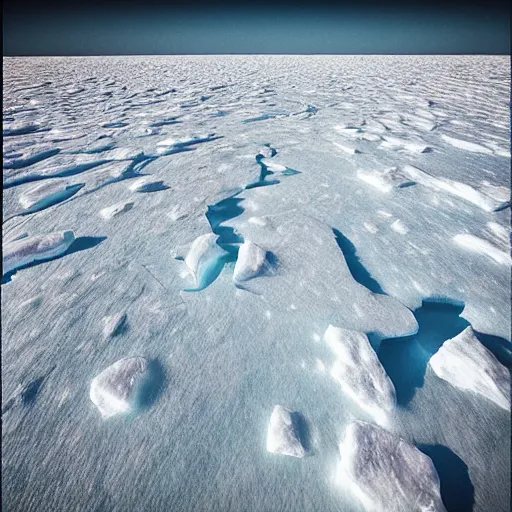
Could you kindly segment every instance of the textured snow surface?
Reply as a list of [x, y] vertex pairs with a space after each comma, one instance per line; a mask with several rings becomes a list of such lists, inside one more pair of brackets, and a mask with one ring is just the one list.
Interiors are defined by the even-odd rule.
[[438, 376], [455, 386], [484, 396], [506, 410], [510, 409], [511, 380], [510, 373], [482, 343], [476, 337], [471, 327], [467, 327], [464, 331], [457, 336], [445, 342], [440, 349], [429, 361], [430, 366]]
[[[440, 479], [442, 499], [448, 511], [507, 512], [510, 504], [510, 413], [490, 400], [438, 378], [427, 362], [470, 325], [479, 341], [508, 372], [512, 363], [510, 295], [510, 60], [505, 56], [145, 56], [141, 57], [5, 58], [3, 64], [3, 234], [2, 325], [2, 505], [7, 511], [116, 511], [243, 512], [326, 511], [361, 512], [365, 506], [337, 485], [338, 444], [347, 426], [356, 419], [380, 424], [431, 457]], [[307, 455], [301, 460], [269, 454], [266, 448], [270, 416], [276, 403], [292, 411], [294, 431]], [[104, 413], [127, 411], [106, 421], [89, 398], [91, 382], [114, 362], [143, 357], [148, 365], [131, 364], [98, 389]], [[343, 331], [341, 357], [323, 338], [330, 325]], [[460, 375], [476, 376], [468, 366]]]
[[364, 333], [342, 329], [330, 325], [324, 335], [325, 341], [337, 358], [331, 370], [331, 375], [340, 385], [343, 391], [354, 400], [361, 408], [365, 410], [380, 424], [387, 424], [387, 413], [391, 412], [396, 404], [396, 396], [394, 387], [378, 359], [378, 358], [367, 337]]
[[351, 489], [364, 505], [366, 510], [382, 512], [446, 512], [440, 494], [440, 484], [438, 475], [431, 459], [412, 444], [380, 427], [361, 421], [355, 421], [347, 427], [342, 441], [339, 446], [341, 458], [340, 476], [347, 481]]
[[271, 453], [301, 458], [305, 456], [306, 452], [300, 441], [298, 430], [298, 426], [294, 422], [292, 412], [280, 405], [276, 405], [273, 409], [269, 424], [267, 438], [267, 451]]

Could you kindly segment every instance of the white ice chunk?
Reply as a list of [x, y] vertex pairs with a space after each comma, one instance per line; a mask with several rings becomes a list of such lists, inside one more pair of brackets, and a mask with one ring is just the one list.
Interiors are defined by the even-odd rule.
[[306, 455], [306, 451], [302, 445], [297, 430], [297, 426], [294, 424], [291, 411], [277, 404], [274, 408], [270, 419], [267, 438], [267, 451], [271, 453], [301, 458]]
[[510, 410], [510, 373], [478, 339], [470, 325], [465, 330], [452, 339], [445, 341], [437, 353], [432, 356], [429, 362], [430, 366], [439, 377], [447, 381], [454, 386], [477, 393], [496, 403], [499, 407]]
[[405, 224], [399, 219], [397, 219], [391, 224], [391, 228], [396, 232], [403, 235], [407, 234], [409, 230]]
[[275, 172], [285, 172], [287, 169], [287, 167], [272, 161], [268, 159], [264, 158], [263, 160], [262, 158], [262, 163], [267, 166], [268, 169]]
[[90, 388], [90, 399], [98, 408], [104, 420], [119, 414], [128, 413], [136, 409], [140, 404], [140, 393], [145, 382], [148, 376], [148, 363], [146, 359], [142, 357], [131, 357], [121, 359], [107, 368], [92, 380]]
[[366, 335], [361, 332], [339, 328], [329, 325], [324, 335], [324, 339], [337, 358], [331, 370], [331, 375], [340, 385], [343, 391], [363, 409], [369, 413], [379, 424], [385, 424], [387, 420], [387, 414], [393, 410], [396, 404], [396, 396], [395, 389], [380, 362]]
[[233, 278], [236, 281], [244, 281], [255, 277], [261, 270], [265, 263], [266, 255], [266, 251], [251, 241], [246, 240], [239, 248], [238, 256], [234, 271]]
[[213, 233], [209, 233], [200, 236], [194, 240], [185, 259], [186, 265], [193, 276], [197, 287], [202, 287], [208, 276], [209, 271], [217, 264], [220, 258], [227, 253], [217, 244], [218, 236]]
[[354, 421], [346, 428], [345, 435], [339, 447], [341, 457], [340, 474], [342, 481], [362, 503], [368, 511], [381, 512], [446, 512], [440, 494], [440, 480], [431, 459], [410, 443], [378, 426], [361, 421]]
[[454, 241], [459, 245], [471, 251], [487, 255], [498, 263], [510, 265], [512, 261], [510, 254], [501, 250], [486, 240], [477, 237], [469, 234], [459, 234], [454, 237]]
[[129, 190], [133, 192], [143, 192], [148, 191], [157, 186], [163, 185], [163, 181], [157, 177], [153, 176], [144, 176], [134, 181], [129, 187]]
[[363, 181], [379, 189], [384, 192], [389, 192], [394, 188], [399, 188], [412, 183], [410, 179], [396, 167], [392, 167], [382, 171], [376, 170], [371, 171], [361, 169], [357, 171], [357, 177]]
[[115, 216], [121, 213], [126, 212], [132, 209], [134, 203], [129, 201], [124, 201], [105, 208], [100, 211], [100, 215], [105, 219], [110, 220]]
[[75, 240], [74, 231], [65, 231], [29, 237], [23, 239], [8, 243], [3, 248], [3, 275], [15, 269], [29, 264], [33, 262], [57, 257], [66, 251]]

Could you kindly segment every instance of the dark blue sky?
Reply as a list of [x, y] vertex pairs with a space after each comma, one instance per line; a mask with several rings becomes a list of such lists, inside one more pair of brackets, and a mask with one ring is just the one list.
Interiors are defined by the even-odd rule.
[[328, 3], [324, 0], [306, 3], [263, 2], [243, 4], [230, 1], [185, 3], [174, 1], [156, 1], [136, 2], [128, 0], [114, 2], [84, 1], [76, 4], [30, 0], [6, 0], [4, 4], [3, 39], [5, 55], [72, 55], [265, 53], [330, 54], [483, 54], [487, 53], [510, 54], [510, 6], [506, 1], [470, 2], [427, 2], [415, 3], [399, 1], [375, 3], [361, 2]]

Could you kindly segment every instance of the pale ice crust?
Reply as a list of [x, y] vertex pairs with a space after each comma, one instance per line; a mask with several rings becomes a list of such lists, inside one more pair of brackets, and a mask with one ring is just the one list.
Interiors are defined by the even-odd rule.
[[291, 411], [277, 404], [273, 410], [270, 419], [267, 437], [267, 451], [274, 454], [291, 456], [292, 457], [301, 458], [305, 456], [306, 452], [301, 442], [300, 438], [293, 421]]
[[218, 236], [213, 233], [210, 233], [200, 236], [193, 241], [185, 258], [185, 263], [193, 277], [197, 288], [203, 285], [208, 273], [212, 267], [216, 265], [220, 258], [224, 256], [226, 252], [217, 244]]
[[340, 477], [348, 488], [362, 503], [369, 512], [446, 512], [440, 494], [440, 484], [438, 475], [431, 459], [410, 443], [378, 426], [361, 421], [354, 421], [348, 425], [339, 447], [341, 459], [340, 470]]
[[486, 398], [505, 410], [510, 410], [510, 396], [511, 388], [510, 373], [483, 344], [479, 341], [471, 327], [467, 327], [464, 331], [452, 339], [445, 341], [437, 353], [432, 356], [429, 362], [430, 366], [439, 377], [460, 389], [473, 392]]

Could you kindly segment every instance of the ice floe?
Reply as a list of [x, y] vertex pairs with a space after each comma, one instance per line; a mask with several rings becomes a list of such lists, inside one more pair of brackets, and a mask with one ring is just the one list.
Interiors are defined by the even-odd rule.
[[331, 375], [340, 385], [343, 391], [363, 409], [374, 418], [377, 423], [386, 425], [388, 416], [393, 410], [396, 404], [396, 396], [395, 389], [380, 362], [366, 335], [360, 332], [340, 328], [329, 325], [324, 335], [324, 339], [328, 346], [335, 355], [336, 360], [331, 370]]
[[294, 420], [292, 412], [280, 405], [276, 405], [272, 412], [269, 424], [267, 438], [267, 451], [274, 454], [285, 455], [300, 458], [306, 456], [306, 451], [301, 442], [298, 430], [298, 426]]
[[504, 409], [510, 410], [511, 389], [510, 373], [482, 343], [477, 338], [471, 326], [468, 326], [465, 330], [455, 337], [444, 342], [440, 349], [430, 358], [429, 365], [439, 377], [456, 387], [482, 395]]
[[82, 183], [73, 183], [66, 181], [55, 179], [57, 180], [49, 180], [25, 190], [19, 197], [19, 201], [22, 207], [27, 210], [37, 211], [48, 207], [65, 200], [73, 195], [85, 185]]
[[339, 477], [343, 486], [348, 488], [361, 502], [368, 511], [381, 512], [447, 512], [441, 499], [439, 477], [431, 459], [407, 441], [375, 425], [361, 421], [354, 421], [346, 428], [344, 437], [339, 446], [341, 460]]

